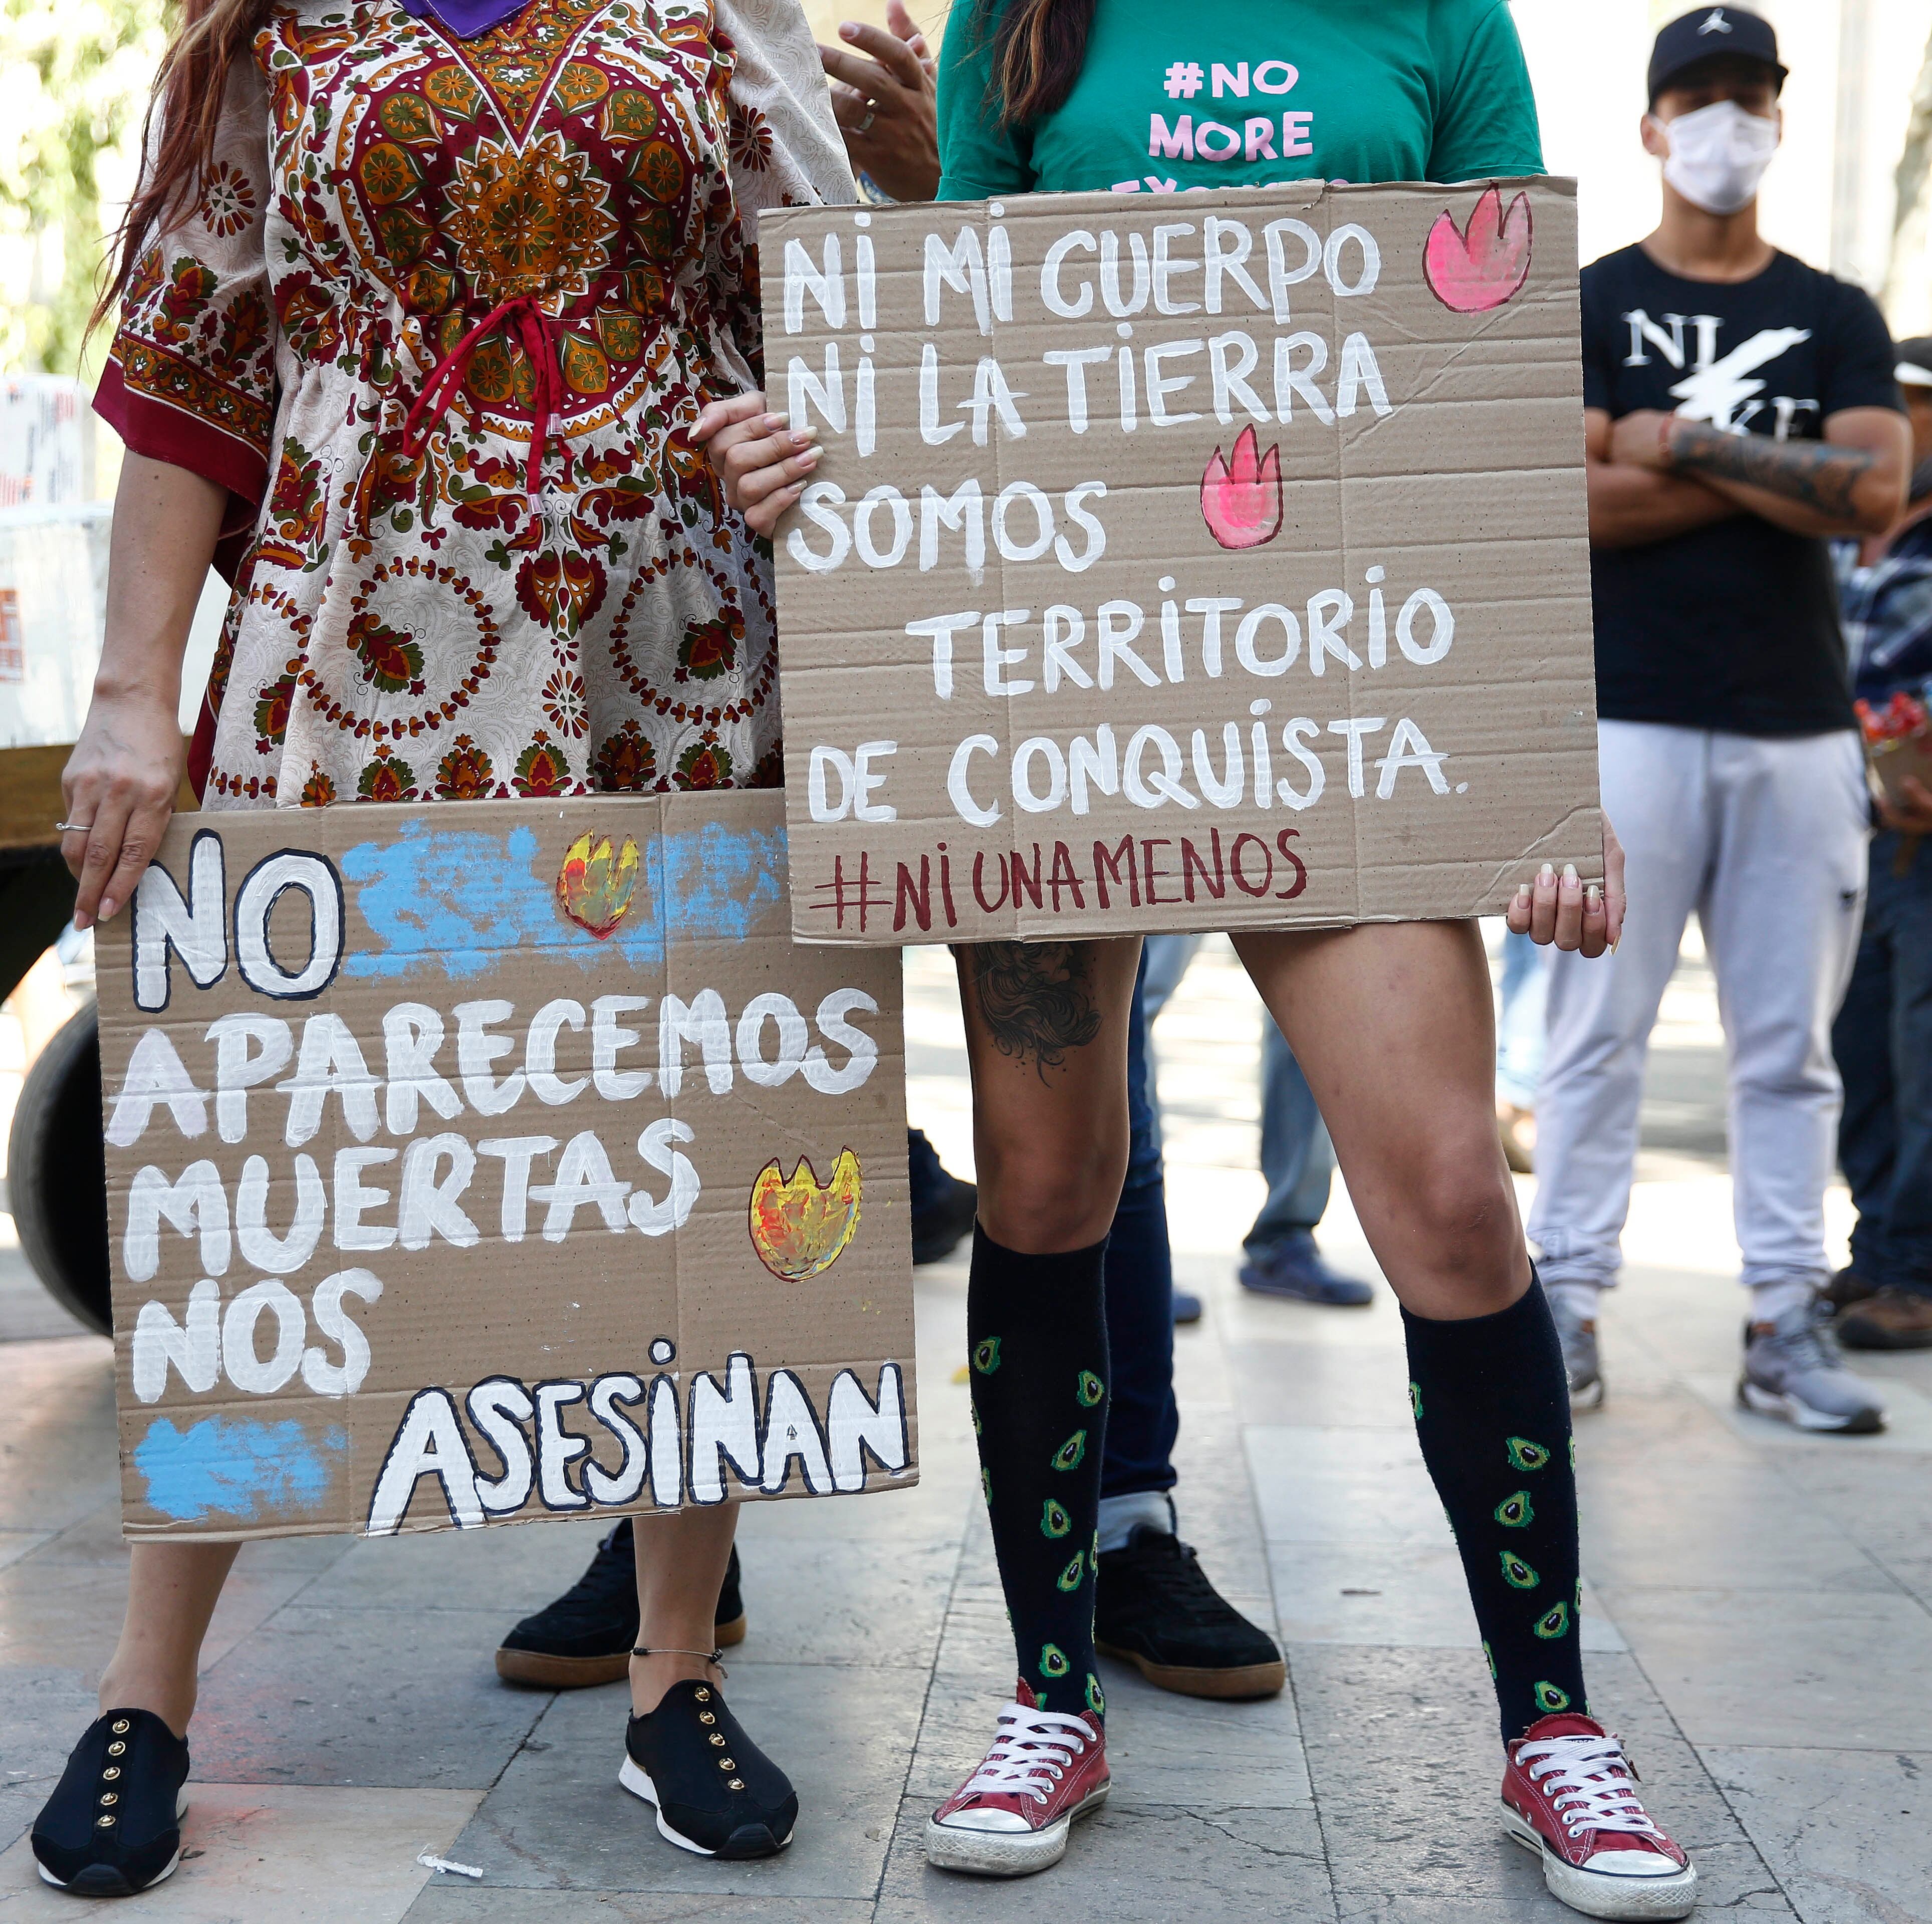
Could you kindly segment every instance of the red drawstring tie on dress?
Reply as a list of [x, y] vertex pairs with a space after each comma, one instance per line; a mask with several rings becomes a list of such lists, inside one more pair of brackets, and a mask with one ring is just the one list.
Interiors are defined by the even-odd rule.
[[455, 398], [477, 344], [500, 321], [514, 329], [532, 368], [533, 392], [532, 431], [526, 473], [526, 494], [534, 505], [540, 496], [542, 458], [548, 448], [550, 425], [560, 397], [561, 371], [549, 337], [554, 320], [538, 305], [537, 296], [524, 294], [503, 301], [478, 322], [433, 368], [404, 424], [403, 452], [412, 456], [421, 451], [416, 437], [419, 422], [441, 422]]

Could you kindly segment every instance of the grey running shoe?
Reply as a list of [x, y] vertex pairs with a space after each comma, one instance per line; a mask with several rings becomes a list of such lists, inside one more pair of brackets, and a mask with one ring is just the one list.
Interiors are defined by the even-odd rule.
[[1581, 1316], [1565, 1295], [1547, 1296], [1561, 1343], [1573, 1412], [1598, 1408], [1604, 1400], [1604, 1385], [1600, 1370], [1596, 1320]]
[[1738, 1388], [1738, 1401], [1746, 1408], [1783, 1418], [1806, 1430], [1841, 1433], [1874, 1433], [1885, 1427], [1884, 1408], [1869, 1385], [1843, 1366], [1834, 1342], [1808, 1304], [1791, 1309], [1775, 1322], [1746, 1325], [1743, 1369]]

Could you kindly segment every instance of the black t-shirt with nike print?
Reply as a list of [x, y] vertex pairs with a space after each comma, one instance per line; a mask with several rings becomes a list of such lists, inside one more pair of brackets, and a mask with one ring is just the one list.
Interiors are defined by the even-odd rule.
[[[1854, 725], [1832, 569], [1826, 544], [1747, 514], [1644, 546], [1592, 550], [1598, 704], [1601, 716], [1766, 736], [1810, 735]], [[1832, 414], [1858, 407], [1900, 407], [1889, 332], [1876, 305], [1864, 292], [1780, 252], [1760, 275], [1736, 284], [1690, 281], [1664, 271], [1635, 245], [1595, 261], [1582, 272], [1584, 404], [1618, 416], [1642, 410], [1670, 411], [1730, 431], [1816, 440]]]

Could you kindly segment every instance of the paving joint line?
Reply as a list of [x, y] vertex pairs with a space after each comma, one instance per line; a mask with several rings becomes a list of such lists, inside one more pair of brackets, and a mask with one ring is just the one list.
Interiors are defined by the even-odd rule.
[[[1736, 1824], [1740, 1836], [1793, 1916], [1803, 1921], [1804, 1915], [1758, 1844], [1756, 1837], [1710, 1767], [1700, 1748], [1688, 1734], [1636, 1649], [1626, 1639], [1630, 1660], [1648, 1688], [1672, 1732], [1676, 1733], [1695, 1761], [1698, 1769]], [[1738, 1899], [1727, 1905], [1706, 1905], [1700, 1897], [1700, 1908], [1732, 1908]]]
[[957, 1601], [970, 1542], [974, 1512], [969, 1496], [955, 1557], [955, 1564], [931, 1658], [926, 1667], [927, 1680], [904, 1763], [872, 1900], [873, 1918], [877, 1919], [910, 1791], [910, 1781], [936, 1685], [938, 1664]]
[[[1261, 1520], [1262, 1513], [1252, 1460], [1246, 1447], [1248, 1426], [1235, 1405], [1235, 1418], [1245, 1483], [1255, 1535], [1259, 1541], [1274, 1631], [1282, 1651], [1285, 1673], [1284, 1688], [1293, 1709], [1297, 1742], [1309, 1787], [1310, 1803], [1316, 1820], [1328, 1886], [1331, 1916], [1340, 1922], [1342, 1913], [1333, 1852], [1300, 1706], [1289, 1643], [1282, 1629], [1275, 1568], [1269, 1540]], [[1223, 1333], [1223, 1317], [1216, 1317], [1215, 1338], [1225, 1373], [1232, 1367]]]

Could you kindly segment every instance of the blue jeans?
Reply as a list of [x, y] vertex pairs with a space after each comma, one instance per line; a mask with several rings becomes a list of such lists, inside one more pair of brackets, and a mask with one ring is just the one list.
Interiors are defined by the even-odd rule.
[[1503, 944], [1498, 1031], [1496, 1085], [1498, 1095], [1520, 1109], [1534, 1109], [1546, 1045], [1548, 992], [1553, 948], [1537, 945], [1528, 934], [1507, 934]]
[[1133, 1000], [1129, 1036], [1130, 1160], [1105, 1259], [1104, 1286], [1112, 1382], [1103, 1451], [1102, 1497], [1168, 1490], [1178, 1480], [1171, 1459], [1179, 1423], [1173, 1388], [1172, 1272], [1157, 1109], [1152, 1085], [1143, 992], [1148, 962], [1144, 955]]
[[1865, 920], [1851, 980], [1832, 1032], [1833, 1051], [1845, 1087], [1838, 1154], [1858, 1215], [1851, 1238], [1851, 1266], [1868, 1283], [1932, 1294], [1932, 851], [1884, 830], [1872, 842]]
[[1266, 1019], [1264, 1038], [1263, 1094], [1260, 1157], [1261, 1170], [1270, 1186], [1268, 1196], [1244, 1242], [1250, 1258], [1258, 1258], [1294, 1232], [1311, 1232], [1322, 1218], [1329, 1201], [1335, 1163], [1332, 1145], [1304, 1073], [1275, 1022]]
[[[1264, 1017], [1261, 1167], [1270, 1191], [1244, 1245], [1252, 1258], [1298, 1231], [1312, 1231], [1326, 1211], [1335, 1166], [1332, 1145], [1299, 1064], [1273, 1021]], [[1161, 935], [1147, 938], [1136, 1001], [1145, 1005], [1147, 1021], [1151, 1022], [1174, 992], [1202, 938], [1196, 935]], [[1150, 1083], [1147, 1087], [1155, 1154], [1160, 1149], [1160, 1117]], [[1144, 1033], [1134, 1046], [1140, 1051], [1130, 1061], [1144, 1061]], [[1148, 1073], [1130, 1067], [1130, 1076]]]

